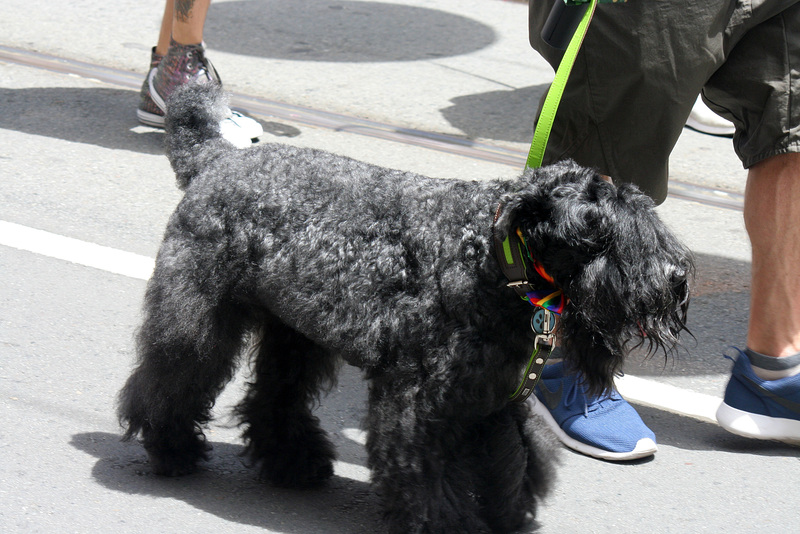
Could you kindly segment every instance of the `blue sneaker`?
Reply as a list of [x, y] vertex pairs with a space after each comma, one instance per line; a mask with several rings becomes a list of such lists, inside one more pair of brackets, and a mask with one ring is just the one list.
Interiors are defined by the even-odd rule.
[[742, 351], [738, 351], [732, 371], [731, 377], [725, 391], [724, 399], [717, 412], [717, 420], [723, 428], [735, 434], [750, 438], [782, 441], [788, 443], [800, 445], [800, 375], [770, 381], [761, 379], [753, 372], [749, 359]]
[[580, 453], [604, 460], [617, 461], [640, 459], [654, 454], [657, 450], [654, 433], [645, 425], [634, 408], [615, 391], [603, 397], [588, 397], [577, 373], [565, 374], [563, 361], [545, 367], [541, 379], [530, 400], [534, 412], [543, 418], [561, 441], [568, 447]]

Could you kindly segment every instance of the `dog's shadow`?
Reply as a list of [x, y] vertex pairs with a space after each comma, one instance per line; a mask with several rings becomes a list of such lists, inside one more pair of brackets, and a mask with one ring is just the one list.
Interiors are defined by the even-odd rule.
[[218, 400], [219, 413], [206, 432], [212, 448], [209, 461], [200, 463], [197, 471], [190, 475], [172, 478], [155, 475], [152, 471], [145, 451], [136, 440], [121, 442], [121, 435], [105, 432], [86, 432], [73, 435], [70, 445], [98, 459], [92, 469], [92, 477], [105, 488], [129, 494], [180, 500], [198, 509], [226, 520], [289, 534], [295, 533], [324, 532], [334, 534], [362, 534], [382, 531], [380, 499], [369, 484], [363, 433], [355, 429], [363, 418], [366, 392], [361, 374], [354, 368], [344, 367], [339, 374], [338, 383], [315, 410], [337, 451], [337, 459], [334, 476], [318, 489], [296, 490], [275, 487], [258, 480], [258, 472], [242, 455], [245, 447], [239, 442], [238, 431], [227, 407], [236, 403], [248, 377], [247, 369], [241, 369]]
[[241, 455], [244, 447], [223, 442], [214, 442], [211, 460], [203, 463], [195, 474], [172, 478], [153, 475], [146, 454], [137, 442], [122, 442], [119, 435], [102, 432], [88, 432], [74, 435], [71, 441], [72, 446], [98, 459], [92, 470], [92, 477], [106, 488], [133, 495], [145, 495], [161, 499], [176, 499], [228, 521], [289, 533], [324, 532], [347, 534], [373, 533], [381, 529], [378, 498], [367, 482], [335, 475], [322, 488], [311, 490], [294, 490], [277, 488], [258, 481], [256, 472]]

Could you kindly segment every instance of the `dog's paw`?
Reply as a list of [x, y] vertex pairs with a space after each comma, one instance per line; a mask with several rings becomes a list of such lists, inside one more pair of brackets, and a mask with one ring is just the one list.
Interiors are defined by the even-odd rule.
[[319, 428], [316, 418], [304, 418], [299, 416], [292, 419], [293, 425], [284, 424], [251, 426], [245, 433], [245, 440], [247, 444], [246, 454], [254, 466], [258, 466], [260, 479], [275, 486], [291, 488], [308, 488], [321, 485], [333, 475], [333, 462], [336, 456], [334, 447], [324, 430]]
[[155, 474], [170, 477], [186, 475], [195, 471], [200, 460], [208, 460], [212, 447], [203, 438], [202, 434], [194, 433], [178, 446], [173, 442], [168, 444], [148, 442], [147, 436], [144, 441], [144, 445], [149, 457], [151, 468]]
[[278, 461], [268, 462], [264, 461], [261, 466], [260, 476], [262, 480], [275, 486], [289, 488], [304, 489], [317, 487], [323, 484], [332, 476], [334, 472], [332, 459], [327, 457], [305, 458], [284, 458]]
[[184, 457], [168, 457], [149, 454], [149, 457], [152, 470], [154, 473], [161, 476], [174, 477], [186, 475], [193, 473], [197, 468], [197, 459], [192, 459]]

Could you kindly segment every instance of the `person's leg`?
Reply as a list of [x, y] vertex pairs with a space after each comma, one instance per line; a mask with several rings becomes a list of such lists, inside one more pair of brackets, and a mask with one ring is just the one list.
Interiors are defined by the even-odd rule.
[[160, 56], [166, 55], [172, 40], [180, 44], [200, 44], [203, 40], [204, 26], [211, 0], [166, 0], [157, 44], [154, 52]]
[[[183, 84], [197, 81], [221, 83], [217, 72], [205, 56], [203, 38], [204, 26], [211, 0], [166, 0], [159, 36], [158, 44], [152, 49], [150, 70], [142, 86], [137, 114], [139, 121], [149, 126], [163, 127], [166, 102], [173, 91]], [[261, 124], [237, 111], [231, 111], [231, 116], [220, 123], [222, 136], [238, 147], [242, 148], [250, 145], [250, 140], [258, 137], [264, 132]]]
[[[719, 47], [724, 34], [726, 15], [730, 18], [729, 0], [710, 0], [687, 8], [685, 4], [667, 3], [655, 11], [647, 2], [605, 3], [598, 6], [561, 101], [545, 155], [546, 164], [569, 158], [609, 176], [616, 182], [633, 182], [660, 204], [666, 197], [669, 155], [706, 80], [722, 60], [707, 52]], [[594, 396], [586, 394], [580, 376], [556, 363], [546, 369], [536, 391], [535, 407], [565, 445], [585, 454], [610, 460], [628, 460], [651, 455], [657, 450], [655, 436], [630, 404], [614, 390], [610, 395]], [[531, 45], [556, 69], [563, 53], [546, 44], [539, 35], [555, 0], [529, 0], [529, 34]], [[663, 61], [664, 50], [670, 50], [670, 64]]]
[[137, 113], [140, 122], [157, 127], [163, 126], [164, 113], [169, 96], [180, 86], [193, 81], [220, 81], [216, 71], [206, 57], [203, 42], [203, 31], [210, 0], [166, 0], [158, 42], [151, 56], [151, 70], [143, 86], [140, 103]]
[[731, 433], [758, 439], [774, 439], [800, 444], [800, 210], [796, 209], [800, 201], [800, 153], [788, 153], [769, 157], [750, 168], [745, 195], [745, 223], [752, 247], [751, 302], [746, 349], [738, 355], [717, 416], [720, 425]]
[[173, 15], [171, 33], [172, 39], [177, 43], [183, 45], [196, 45], [203, 42], [203, 32], [207, 14], [211, 0], [168, 0], [167, 4], [174, 3]]
[[735, 151], [749, 172], [745, 194], [744, 219], [752, 249], [750, 315], [745, 349], [738, 352], [717, 418], [722, 427], [736, 434], [759, 439], [773, 439], [800, 444], [800, 212], [797, 208], [800, 197], [800, 134], [796, 120], [800, 112], [800, 82], [795, 74], [800, 66], [800, 38], [794, 30], [800, 23], [800, 3], [763, 2], [752, 6], [752, 12], [731, 36], [732, 49], [727, 53], [725, 62], [708, 81], [703, 91], [703, 98], [715, 112], [725, 115], [737, 125], [733, 141]]
[[165, 7], [160, 28], [159, 36], [157, 44], [153, 52], [162, 58], [167, 53], [172, 35], [172, 27], [174, 15], [174, 0], [166, 0]]
[[752, 273], [750, 317], [747, 339], [748, 348], [765, 355], [780, 357], [800, 353], [800, 208], [800, 153], [790, 153], [774, 156], [755, 165], [749, 171], [745, 197], [745, 223], [752, 247]]

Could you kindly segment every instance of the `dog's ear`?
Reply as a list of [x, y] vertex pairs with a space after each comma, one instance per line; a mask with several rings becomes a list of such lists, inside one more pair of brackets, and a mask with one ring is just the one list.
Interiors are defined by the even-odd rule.
[[518, 227], [531, 227], [549, 217], [548, 203], [549, 197], [558, 184], [569, 177], [560, 164], [538, 169], [526, 169], [518, 181], [515, 189], [503, 196], [500, 200], [501, 208], [494, 226], [504, 238]]
[[605, 233], [609, 226], [605, 206], [616, 194], [615, 186], [605, 180], [600, 174], [569, 161], [526, 172], [521, 178], [526, 182], [524, 188], [508, 194], [503, 200], [503, 207], [496, 223], [498, 230], [504, 237], [519, 227], [525, 237], [532, 256], [542, 263], [547, 271], [558, 281], [566, 283], [577, 269], [601, 252], [609, 238]]
[[527, 192], [516, 194], [508, 194], [501, 198], [500, 205], [495, 223], [495, 228], [501, 238], [505, 238], [515, 230], [515, 228], [524, 222], [530, 223], [529, 219], [534, 211], [535, 197], [532, 193]]

